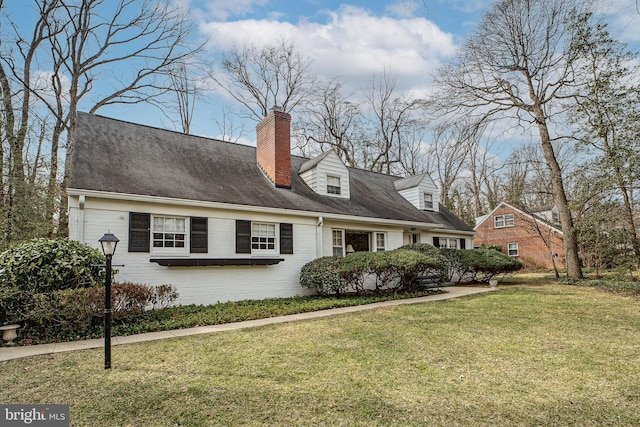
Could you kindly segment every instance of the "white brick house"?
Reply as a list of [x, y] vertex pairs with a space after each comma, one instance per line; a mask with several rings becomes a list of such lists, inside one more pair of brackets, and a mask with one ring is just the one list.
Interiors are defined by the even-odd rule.
[[290, 155], [290, 115], [274, 109], [257, 127], [257, 148], [168, 131], [79, 112], [68, 191], [70, 238], [99, 247], [98, 239], [108, 230], [121, 239], [114, 257], [114, 264], [123, 264], [115, 280], [156, 285], [170, 283], [178, 289], [181, 304], [210, 304], [224, 301], [300, 295], [306, 292], [299, 284], [299, 270], [308, 261], [326, 255], [344, 255], [348, 252], [390, 250], [411, 242], [436, 243], [444, 241], [461, 248], [470, 248], [474, 231], [438, 203], [437, 188], [427, 174], [414, 177], [402, 178], [346, 167], [334, 152], [327, 152], [312, 160]]

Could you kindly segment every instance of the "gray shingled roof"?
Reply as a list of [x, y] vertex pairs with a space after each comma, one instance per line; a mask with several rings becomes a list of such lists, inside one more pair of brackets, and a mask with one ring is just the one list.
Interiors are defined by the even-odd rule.
[[439, 213], [418, 210], [395, 191], [394, 182], [399, 178], [350, 167], [350, 200], [317, 195], [296, 173], [308, 159], [292, 155], [292, 189], [275, 188], [256, 164], [254, 147], [179, 133], [79, 112], [72, 156], [69, 188], [120, 193], [286, 209], [331, 214], [338, 214], [416, 222], [440, 223], [447, 229], [473, 232], [471, 228], [441, 205]]

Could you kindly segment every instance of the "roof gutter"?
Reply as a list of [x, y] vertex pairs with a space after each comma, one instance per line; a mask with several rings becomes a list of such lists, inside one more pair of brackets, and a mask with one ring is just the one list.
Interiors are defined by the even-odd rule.
[[[366, 223], [370, 224], [437, 229], [448, 232], [456, 232], [456, 230], [446, 230], [442, 229], [443, 223], [434, 223], [414, 221], [410, 221], [339, 214], [324, 212], [316, 212], [267, 207], [216, 202], [202, 201], [154, 196], [109, 192], [93, 190], [87, 190], [72, 188], [68, 188], [66, 193], [70, 196], [85, 196], [85, 198], [97, 198], [146, 203], [161, 203], [163, 204], [216, 209], [234, 210], [248, 212], [255, 212], [267, 214], [288, 215], [292, 215], [313, 218], [317, 219], [321, 216], [325, 222], [327, 219], [341, 221]], [[475, 233], [469, 232], [470, 236]]]

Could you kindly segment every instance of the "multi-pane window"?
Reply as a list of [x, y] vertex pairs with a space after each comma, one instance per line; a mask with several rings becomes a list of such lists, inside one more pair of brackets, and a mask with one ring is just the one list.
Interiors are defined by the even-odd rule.
[[154, 216], [152, 226], [153, 248], [177, 248], [181, 249], [185, 248], [186, 224], [186, 219], [177, 217]]
[[340, 177], [332, 176], [327, 176], [327, 194], [341, 195], [341, 188]]
[[376, 250], [377, 252], [384, 251], [386, 247], [385, 244], [385, 233], [375, 233], [376, 237]]
[[431, 193], [425, 193], [423, 194], [424, 204], [424, 209], [433, 210], [434, 205], [433, 202], [433, 194]]
[[507, 247], [509, 256], [514, 256], [514, 257], [519, 255], [518, 247], [518, 243], [516, 242], [511, 242], [513, 243], [508, 243]]
[[440, 237], [439, 240], [439, 248], [443, 249], [448, 248], [458, 249], [458, 239], [454, 238], [446, 238]]
[[252, 251], [276, 251], [276, 228], [275, 224], [261, 223], [251, 223], [251, 247]]
[[494, 217], [494, 228], [501, 228], [503, 227], [514, 226], [514, 214], [506, 214], [502, 215], [498, 215]]
[[332, 233], [332, 238], [333, 256], [343, 256], [344, 247], [343, 242], [344, 242], [343, 238], [343, 234], [344, 234], [342, 230], [333, 230]]

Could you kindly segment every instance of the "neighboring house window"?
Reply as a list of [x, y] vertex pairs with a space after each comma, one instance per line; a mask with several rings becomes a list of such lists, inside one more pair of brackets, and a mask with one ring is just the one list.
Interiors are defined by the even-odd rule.
[[385, 233], [375, 233], [376, 237], [376, 252], [378, 252], [385, 251], [386, 247], [385, 243], [386, 241], [385, 237]]
[[558, 212], [552, 211], [552, 221], [555, 225], [556, 224], [560, 223], [560, 219], [559, 214]]
[[332, 238], [333, 256], [337, 256], [341, 257], [344, 256], [344, 237], [343, 239], [344, 234], [343, 230], [332, 230]]
[[420, 243], [420, 234], [416, 233], [415, 233], [411, 235], [411, 243], [415, 244]]
[[433, 210], [434, 206], [433, 199], [433, 194], [431, 193], [424, 193], [423, 197], [424, 199], [424, 209], [427, 210]]
[[260, 252], [275, 252], [276, 248], [276, 228], [275, 224], [263, 223], [252, 223], [251, 240], [251, 245], [252, 253], [257, 251]]
[[154, 216], [152, 223], [152, 245], [154, 249], [167, 248], [182, 250], [185, 250], [186, 230], [186, 218], [176, 217]]
[[327, 194], [341, 195], [341, 188], [340, 177], [332, 176], [327, 176]]
[[498, 215], [494, 217], [494, 228], [501, 228], [503, 227], [514, 226], [514, 214], [506, 214], [502, 215]]
[[[253, 222], [245, 220], [236, 220], [236, 253], [241, 254], [251, 254], [278, 253], [278, 247], [281, 254], [293, 254], [293, 225], [289, 223], [282, 223], [278, 224], [270, 223]], [[278, 243], [278, 236], [280, 240]]]
[[511, 256], [515, 257], [519, 255], [519, 251], [518, 244], [517, 242], [511, 242], [513, 243], [508, 243], [508, 255]]
[[458, 239], [453, 238], [449, 238], [439, 237], [438, 240], [438, 247], [442, 249], [448, 248], [452, 248], [457, 249], [458, 247]]

